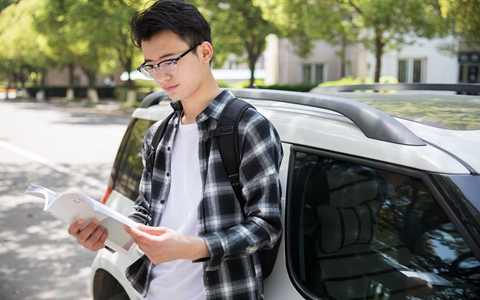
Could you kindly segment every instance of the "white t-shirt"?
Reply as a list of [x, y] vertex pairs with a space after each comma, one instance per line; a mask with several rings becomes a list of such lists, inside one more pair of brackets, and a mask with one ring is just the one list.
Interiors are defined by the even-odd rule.
[[[199, 135], [197, 123], [184, 125], [180, 124], [174, 140], [172, 150], [171, 187], [160, 226], [169, 228], [188, 236], [198, 236], [197, 223], [197, 208], [202, 197], [202, 184], [199, 165]], [[178, 260], [154, 266], [151, 275], [151, 281], [147, 297], [143, 298], [137, 293], [138, 299], [184, 299], [201, 300], [205, 299], [203, 280], [203, 268], [201, 263], [193, 263], [189, 260]]]

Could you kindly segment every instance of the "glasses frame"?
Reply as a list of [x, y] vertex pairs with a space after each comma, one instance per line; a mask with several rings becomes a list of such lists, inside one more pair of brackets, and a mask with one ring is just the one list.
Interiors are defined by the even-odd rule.
[[[164, 60], [156, 64], [152, 65], [147, 65], [146, 62], [145, 62], [137, 68], [137, 72], [138, 71], [148, 78], [155, 78], [157, 77], [157, 73], [156, 68], [158, 68], [163, 72], [168, 75], [173, 75], [177, 73], [178, 71], [178, 66], [177, 64], [179, 60], [185, 56], [190, 52], [202, 44], [203, 43], [198, 43], [193, 46], [183, 53], [176, 58], [172, 59]], [[175, 66], [175, 71], [173, 72], [166, 72], [161, 66], [161, 65], [166, 62], [170, 62], [174, 64]], [[149, 70], [153, 70], [154, 76], [153, 74], [153, 77]]]

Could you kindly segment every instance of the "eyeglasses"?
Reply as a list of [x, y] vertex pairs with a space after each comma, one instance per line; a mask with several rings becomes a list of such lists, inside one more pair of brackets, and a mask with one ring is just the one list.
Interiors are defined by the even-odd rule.
[[178, 69], [177, 62], [182, 58], [201, 44], [201, 43], [195, 45], [185, 52], [176, 58], [175, 59], [165, 60], [157, 64], [153, 65], [147, 65], [144, 63], [136, 69], [140, 72], [146, 77], [150, 79], [155, 78], [157, 75], [156, 68], [158, 68], [166, 74], [169, 75], [173, 75], [177, 73]]

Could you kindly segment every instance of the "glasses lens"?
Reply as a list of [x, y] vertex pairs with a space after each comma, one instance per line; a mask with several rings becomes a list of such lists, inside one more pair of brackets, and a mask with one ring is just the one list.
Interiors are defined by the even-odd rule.
[[166, 61], [160, 64], [160, 69], [165, 73], [169, 75], [172, 75], [176, 73], [178, 69], [177, 70], [177, 66], [176, 61], [172, 61], [174, 60], [170, 61]]
[[139, 68], [141, 72], [145, 77], [150, 78], [154, 78], [156, 77], [156, 73], [155, 69], [147, 66], [142, 66]]

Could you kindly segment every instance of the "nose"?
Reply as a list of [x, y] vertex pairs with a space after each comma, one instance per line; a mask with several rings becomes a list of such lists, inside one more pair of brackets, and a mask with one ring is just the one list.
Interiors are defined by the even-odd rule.
[[167, 82], [171, 79], [172, 75], [169, 75], [160, 70], [157, 70], [156, 75], [156, 77], [154, 79], [155, 82], [161, 86], [162, 86], [163, 83]]

